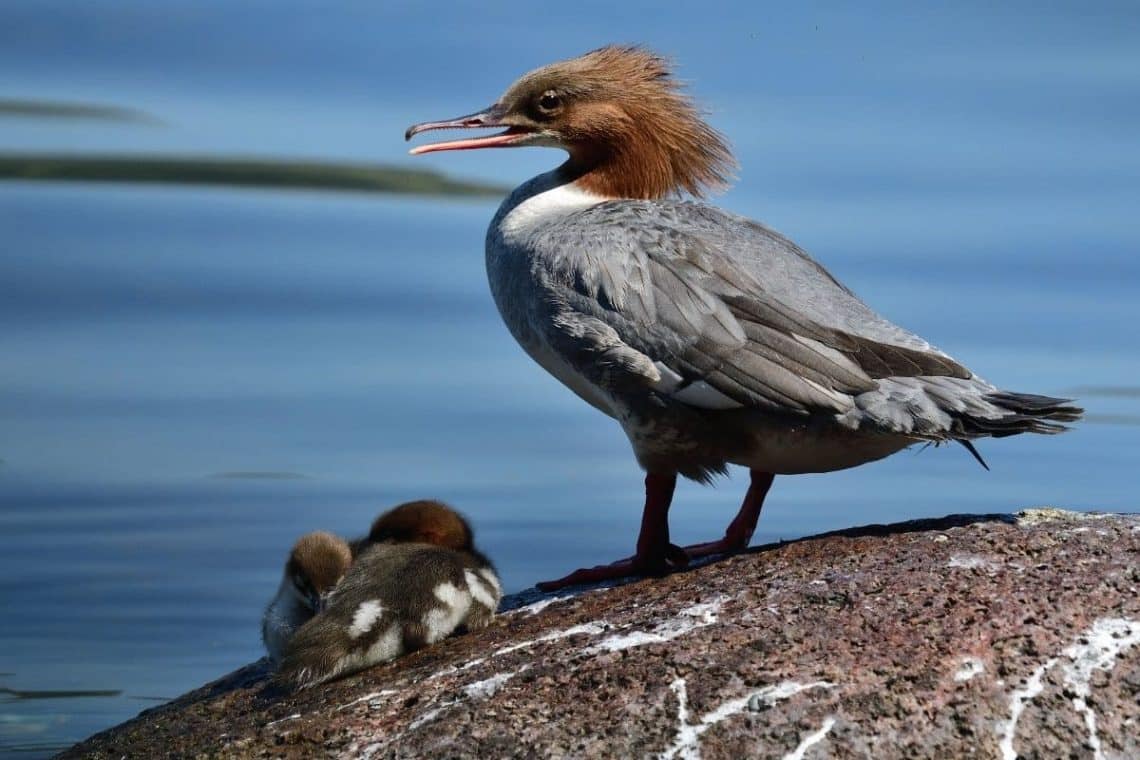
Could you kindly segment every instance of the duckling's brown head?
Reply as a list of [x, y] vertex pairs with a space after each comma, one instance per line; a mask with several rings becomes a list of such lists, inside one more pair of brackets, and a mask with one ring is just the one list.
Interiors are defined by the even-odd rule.
[[285, 573], [303, 601], [315, 612], [320, 608], [322, 598], [334, 588], [344, 576], [353, 560], [349, 545], [341, 538], [331, 533], [319, 531], [305, 534], [294, 544], [286, 564]]
[[424, 145], [410, 151], [414, 154], [451, 150], [534, 145], [563, 148], [571, 155], [563, 170], [583, 189], [603, 197], [658, 198], [686, 192], [696, 196], [725, 185], [735, 164], [725, 139], [702, 119], [698, 110], [673, 77], [666, 59], [640, 47], [607, 46], [578, 57], [541, 67], [522, 76], [489, 109], [457, 119], [417, 124], [407, 130], [406, 139], [428, 130], [451, 128], [507, 127], [506, 131], [495, 135]]
[[381, 515], [373, 522], [368, 538], [369, 543], [427, 543], [459, 551], [469, 551], [473, 545], [472, 532], [466, 520], [452, 508], [441, 502], [433, 500], [420, 500], [402, 504]]

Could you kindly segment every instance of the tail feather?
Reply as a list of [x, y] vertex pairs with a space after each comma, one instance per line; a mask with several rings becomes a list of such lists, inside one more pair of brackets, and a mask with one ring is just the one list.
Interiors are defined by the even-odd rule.
[[355, 658], [347, 642], [314, 636], [302, 636], [307, 631], [303, 628], [290, 641], [276, 675], [276, 681], [289, 688], [308, 688], [332, 679], [353, 667]]
[[311, 687], [398, 656], [402, 651], [402, 642], [398, 628], [389, 630], [386, 634], [353, 639], [345, 625], [327, 613], [312, 619], [302, 626], [287, 643], [284, 655], [275, 677], [278, 683], [289, 688], [300, 689]]
[[1056, 398], [1041, 395], [1000, 391], [986, 394], [984, 399], [1007, 414], [995, 417], [970, 414], [959, 417], [964, 433], [972, 437], [979, 436], [1002, 437], [1023, 433], [1054, 434], [1070, 429], [1065, 423], [1077, 422], [1083, 414], [1084, 409], [1072, 405], [1072, 399]]

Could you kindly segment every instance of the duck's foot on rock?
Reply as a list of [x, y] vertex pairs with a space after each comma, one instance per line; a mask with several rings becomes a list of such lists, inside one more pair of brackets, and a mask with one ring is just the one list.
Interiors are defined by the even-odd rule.
[[559, 579], [540, 582], [535, 586], [542, 591], [552, 591], [576, 585], [585, 585], [635, 576], [662, 576], [687, 566], [689, 562], [689, 555], [686, 549], [669, 543], [664, 552], [644, 557], [634, 556], [604, 565], [579, 569]]

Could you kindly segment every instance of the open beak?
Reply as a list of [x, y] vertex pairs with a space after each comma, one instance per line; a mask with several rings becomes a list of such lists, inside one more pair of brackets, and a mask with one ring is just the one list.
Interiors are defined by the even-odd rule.
[[409, 127], [405, 134], [405, 139], [409, 140], [417, 134], [431, 130], [448, 129], [465, 129], [507, 127], [506, 131], [492, 135], [422, 145], [410, 150], [410, 155], [419, 155], [434, 152], [454, 150], [466, 150], [497, 147], [509, 147], [520, 142], [533, 133], [529, 130], [508, 125], [502, 121], [503, 111], [500, 106], [496, 105], [482, 111], [450, 120], [420, 123]]

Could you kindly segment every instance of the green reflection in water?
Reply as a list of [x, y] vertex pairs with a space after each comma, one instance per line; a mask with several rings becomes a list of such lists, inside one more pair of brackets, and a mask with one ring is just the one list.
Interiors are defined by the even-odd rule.
[[0, 154], [0, 180], [84, 181], [156, 183], [369, 192], [459, 197], [463, 196], [484, 197], [506, 195], [507, 188], [483, 183], [453, 179], [438, 172], [368, 164], [236, 158], [130, 155]]
[[30, 99], [0, 98], [0, 117], [64, 119], [87, 119], [138, 123], [161, 124], [160, 120], [144, 112], [133, 109], [111, 105], [61, 101], [47, 101]]

